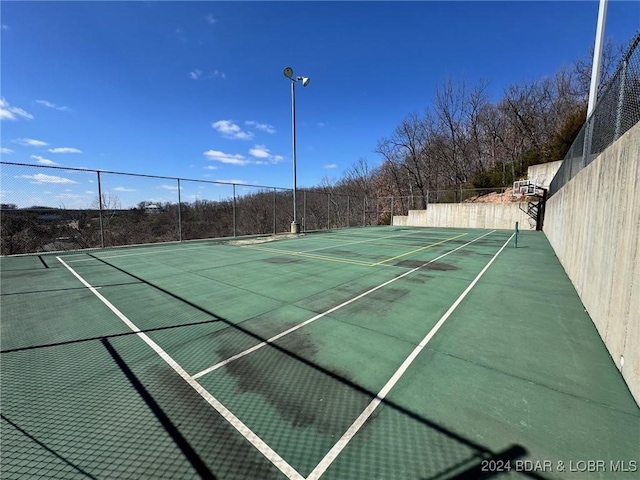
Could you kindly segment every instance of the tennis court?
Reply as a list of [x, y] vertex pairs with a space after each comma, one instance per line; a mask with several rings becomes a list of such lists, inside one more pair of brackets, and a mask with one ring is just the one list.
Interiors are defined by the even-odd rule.
[[639, 456], [640, 411], [542, 232], [520, 232], [517, 249], [512, 231], [389, 227], [367, 227], [284, 236], [210, 240], [54, 254], [1, 258], [2, 478], [415, 479], [472, 478], [502, 474], [525, 478], [635, 478]]

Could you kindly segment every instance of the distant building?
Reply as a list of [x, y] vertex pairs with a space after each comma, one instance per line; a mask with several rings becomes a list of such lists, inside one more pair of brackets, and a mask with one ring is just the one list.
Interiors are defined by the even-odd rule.
[[161, 207], [155, 204], [150, 204], [146, 206], [145, 207], [145, 213], [150, 214], [156, 214], [161, 212]]

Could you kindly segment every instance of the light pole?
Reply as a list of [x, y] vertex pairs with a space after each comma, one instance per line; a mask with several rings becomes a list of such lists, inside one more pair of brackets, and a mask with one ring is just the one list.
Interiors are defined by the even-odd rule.
[[309, 84], [310, 80], [309, 78], [300, 76], [294, 77], [293, 70], [291, 67], [286, 67], [283, 72], [285, 76], [291, 80], [291, 94], [292, 116], [292, 144], [293, 166], [293, 220], [291, 226], [291, 233], [300, 233], [300, 225], [297, 219], [297, 204], [296, 200], [297, 188], [296, 159], [296, 132], [295, 109], [295, 83], [301, 81], [304, 88]]

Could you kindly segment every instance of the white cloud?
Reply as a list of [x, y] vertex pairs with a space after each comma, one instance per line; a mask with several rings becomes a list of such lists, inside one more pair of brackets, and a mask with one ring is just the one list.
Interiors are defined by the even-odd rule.
[[138, 190], [134, 189], [123, 187], [116, 187], [112, 190], [120, 192], [134, 192]]
[[249, 152], [252, 156], [259, 158], [267, 158], [271, 157], [271, 153], [270, 155], [269, 150], [263, 145], [257, 145], [253, 147], [255, 148], [250, 149]]
[[58, 165], [58, 164], [50, 160], [38, 155], [31, 155], [31, 158], [37, 160], [38, 165], [39, 164], [46, 165]]
[[42, 147], [48, 146], [48, 143], [38, 140], [27, 138], [22, 138], [20, 139], [15, 139], [14, 142], [25, 146]]
[[328, 169], [332, 169], [337, 168], [338, 165], [334, 163], [332, 164], [327, 164], [323, 166], [323, 168]]
[[209, 25], [214, 25], [217, 21], [213, 16], [212, 14], [208, 14], [206, 18], [207, 23], [211, 24]]
[[177, 185], [161, 185], [157, 188], [159, 188], [167, 190], [178, 190], [178, 189]]
[[68, 107], [64, 106], [59, 106], [53, 103], [46, 100], [36, 100], [36, 103], [38, 103], [49, 108], [50, 108], [62, 111], [67, 111], [71, 110]]
[[250, 163], [245, 157], [239, 154], [230, 154], [219, 151], [209, 150], [203, 153], [209, 160], [216, 161], [222, 163], [234, 165], [243, 166]]
[[0, 100], [0, 120], [16, 120], [20, 117], [30, 119], [35, 118], [30, 114], [21, 108], [17, 107], [13, 107], [2, 97]]
[[203, 167], [208, 170], [214, 170], [218, 169], [218, 167], [214, 165], [210, 165]]
[[278, 163], [285, 159], [280, 155], [272, 155], [269, 150], [263, 145], [256, 145], [251, 149], [249, 151], [250, 155], [254, 156], [254, 157], [263, 159], [267, 159], [269, 162], [261, 161], [257, 161], [256, 164]]
[[271, 134], [276, 133], [275, 127], [269, 124], [261, 123], [254, 121], [250, 120], [245, 122], [246, 125], [251, 126], [258, 130], [264, 131], [267, 133]]
[[48, 149], [49, 152], [56, 153], [82, 153], [82, 151], [76, 148], [68, 147], [55, 147], [57, 148], [52, 148]]
[[217, 69], [205, 75], [203, 71], [199, 69], [196, 69], [189, 72], [189, 77], [194, 80], [203, 79], [212, 79], [218, 77], [223, 78], [221, 79], [226, 79], [226, 73]]
[[33, 175], [21, 175], [14, 178], [22, 178], [34, 180], [30, 183], [42, 184], [45, 183], [68, 184], [75, 184], [79, 183], [63, 177], [41, 174], [37, 174]]
[[235, 139], [249, 140], [254, 137], [252, 132], [248, 132], [242, 131], [240, 127], [231, 120], [220, 120], [213, 123], [212, 127], [226, 138]]
[[9, 154], [13, 153], [13, 150], [9, 149], [10, 148], [6, 148], [2, 147], [4, 148], [0, 148], [0, 153], [5, 154]]
[[322, 128], [326, 126], [326, 123], [322, 122], [318, 122], [317, 125], [318, 127]]

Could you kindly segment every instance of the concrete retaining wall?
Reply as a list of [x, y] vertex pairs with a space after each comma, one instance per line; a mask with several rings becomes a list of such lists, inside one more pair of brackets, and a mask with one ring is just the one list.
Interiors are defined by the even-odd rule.
[[640, 243], [638, 239], [640, 235], [640, 123], [633, 127], [548, 200], [543, 230], [569, 277], [636, 400], [640, 405]]
[[530, 180], [537, 179], [539, 186], [546, 188], [548, 188], [550, 183], [560, 167], [563, 161], [557, 161], [541, 164], [535, 165], [528, 167], [528, 173], [527, 178]]
[[393, 225], [435, 227], [472, 228], [499, 229], [514, 229], [515, 222], [519, 222], [519, 228], [523, 230], [528, 229], [535, 229], [535, 222], [524, 212], [519, 209], [519, 205], [526, 209], [526, 203], [461, 203], [455, 204], [430, 204], [426, 210], [410, 210], [408, 216], [393, 216]]

